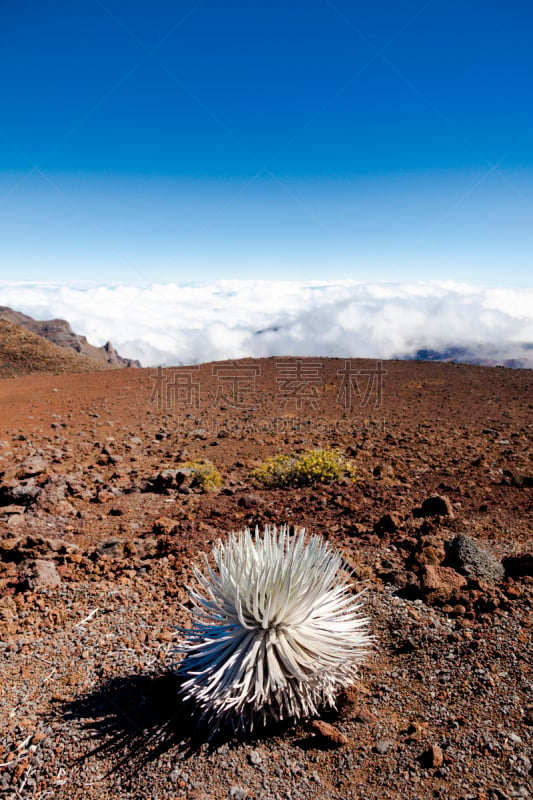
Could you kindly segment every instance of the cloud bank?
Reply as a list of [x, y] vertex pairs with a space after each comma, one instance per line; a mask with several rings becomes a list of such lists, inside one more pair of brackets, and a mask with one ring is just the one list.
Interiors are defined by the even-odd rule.
[[221, 280], [216, 282], [138, 285], [70, 285], [5, 281], [0, 284], [0, 303], [39, 319], [66, 318], [77, 333], [84, 334], [92, 344], [101, 345], [110, 340], [122, 356], [141, 360], [143, 366], [189, 364], [222, 359], [287, 355], [386, 358], [414, 358], [422, 354], [485, 363], [533, 367], [533, 288], [486, 288], [447, 282], [385, 283], [294, 281]]

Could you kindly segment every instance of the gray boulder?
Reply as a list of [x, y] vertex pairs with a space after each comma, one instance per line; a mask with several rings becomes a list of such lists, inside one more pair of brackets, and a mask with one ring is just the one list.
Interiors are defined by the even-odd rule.
[[480, 580], [492, 585], [502, 582], [505, 576], [504, 565], [487, 551], [481, 547], [471, 538], [465, 534], [460, 534], [445, 544], [445, 551], [446, 555], [444, 565], [451, 567], [468, 578]]

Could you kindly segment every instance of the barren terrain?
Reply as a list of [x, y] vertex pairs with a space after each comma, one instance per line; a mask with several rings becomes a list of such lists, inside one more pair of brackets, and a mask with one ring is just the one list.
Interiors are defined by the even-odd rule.
[[108, 364], [56, 345], [45, 338], [7, 320], [0, 318], [0, 378], [13, 378], [38, 373], [63, 373], [94, 372], [109, 368]]
[[[427, 799], [500, 800], [531, 797], [533, 746], [532, 602], [533, 598], [532, 486], [533, 377], [531, 371], [421, 362], [326, 359], [269, 359], [219, 363], [174, 370], [115, 370], [86, 374], [36, 375], [0, 380], [0, 791], [6, 798], [161, 798], [190, 800], [335, 798], [339, 800]], [[208, 744], [196, 730], [191, 710], [180, 706], [173, 666], [174, 625], [187, 624], [186, 591], [193, 561], [225, 532], [268, 523], [302, 526], [340, 546], [354, 574], [354, 591], [364, 587], [375, 645], [356, 685], [339, 698], [338, 711], [324, 710], [321, 720], [258, 733], [240, 742], [228, 736]], [[320, 447], [335, 448], [351, 459], [357, 479], [293, 489], [267, 489], [253, 484], [250, 471], [269, 456]], [[180, 473], [180, 463], [208, 458], [222, 474], [223, 484], [216, 492], [203, 492]]]

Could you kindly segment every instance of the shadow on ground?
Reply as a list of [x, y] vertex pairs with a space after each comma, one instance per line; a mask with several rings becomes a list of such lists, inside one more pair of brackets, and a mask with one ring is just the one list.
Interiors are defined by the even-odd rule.
[[179, 699], [180, 680], [174, 672], [160, 674], [133, 674], [112, 679], [97, 687], [91, 692], [63, 705], [60, 710], [66, 719], [83, 721], [87, 735], [95, 744], [81, 759], [99, 755], [113, 758], [115, 769], [131, 761], [150, 762], [171, 749], [176, 748], [186, 754], [192, 753], [208, 741], [209, 732], [197, 725], [192, 706]]
[[[80, 761], [93, 757], [110, 757], [114, 765], [111, 771], [115, 771], [126, 765], [131, 768], [132, 763], [145, 764], [158, 758], [171, 749], [181, 753], [182, 758], [189, 757], [201, 749], [218, 748], [221, 744], [239, 741], [233, 731], [220, 731], [214, 737], [207, 726], [199, 724], [193, 705], [179, 699], [180, 678], [174, 671], [160, 674], [136, 674], [111, 679], [87, 694], [63, 705], [60, 711], [66, 719], [82, 721], [87, 737], [95, 744], [80, 757]], [[288, 722], [268, 725], [246, 736], [247, 742], [285, 734], [292, 726]]]

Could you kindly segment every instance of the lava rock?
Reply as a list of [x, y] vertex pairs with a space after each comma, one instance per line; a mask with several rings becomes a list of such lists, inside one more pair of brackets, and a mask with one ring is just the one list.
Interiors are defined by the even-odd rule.
[[79, 548], [75, 544], [59, 539], [50, 539], [37, 535], [29, 535], [16, 538], [4, 538], [0, 540], [0, 561], [20, 564], [23, 562], [38, 559], [43, 559], [45, 560], [77, 552]]
[[102, 557], [115, 559], [118, 558], [123, 558], [125, 554], [125, 542], [117, 538], [112, 538], [99, 543], [93, 554], [93, 558], [97, 559]]
[[378, 464], [373, 468], [372, 473], [374, 477], [380, 478], [385, 476], [392, 477], [394, 473], [392, 466], [387, 464]]
[[396, 512], [392, 512], [386, 514], [380, 518], [380, 520], [375, 524], [374, 529], [377, 534], [381, 536], [385, 534], [390, 534], [395, 532], [401, 525], [401, 520], [399, 516]]
[[447, 516], [454, 519], [454, 514], [450, 500], [446, 496], [438, 495], [432, 495], [424, 500], [421, 507], [414, 510], [413, 514], [417, 517]]
[[155, 478], [148, 482], [146, 489], [150, 492], [159, 493], [166, 493], [170, 490], [182, 489], [188, 486], [194, 477], [192, 469], [183, 467], [176, 470], [162, 470]]
[[16, 505], [29, 506], [36, 500], [41, 492], [41, 488], [35, 484], [33, 478], [24, 483], [7, 483], [0, 487], [0, 506], [15, 504]]
[[324, 745], [333, 748], [337, 748], [348, 744], [348, 738], [339, 730], [334, 726], [322, 720], [314, 720], [312, 726], [313, 730]]
[[355, 721], [360, 723], [369, 725], [377, 723], [378, 717], [371, 712], [367, 709], [360, 709], [355, 717]]
[[29, 559], [22, 562], [19, 568], [19, 573], [21, 580], [25, 587], [31, 590], [48, 587], [53, 587], [62, 583], [54, 561], [41, 559]]
[[38, 475], [45, 471], [48, 465], [46, 461], [40, 455], [35, 455], [28, 458], [20, 464], [17, 470], [17, 476], [20, 478], [26, 478]]
[[389, 740], [377, 740], [376, 744], [374, 749], [378, 754], [383, 755], [387, 754], [394, 746], [393, 742]]
[[252, 750], [249, 754], [248, 758], [250, 762], [253, 766], [259, 766], [263, 764], [263, 759], [260, 750]]
[[444, 565], [451, 567], [459, 573], [471, 579], [481, 580], [492, 585], [502, 582], [506, 574], [503, 564], [482, 548], [472, 539], [465, 534], [460, 534], [445, 544], [446, 555]]
[[336, 699], [336, 705], [338, 709], [340, 718], [343, 719], [353, 718], [359, 707], [359, 694], [354, 686], [348, 686], [342, 688]]
[[153, 524], [152, 530], [154, 534], [159, 535], [169, 535], [173, 533], [176, 533], [178, 529], [178, 525], [176, 521], [168, 517], [162, 516], [155, 520]]
[[523, 553], [515, 555], [502, 558], [502, 563], [507, 576], [514, 579], [529, 576], [533, 576], [533, 553]]
[[428, 564], [421, 569], [420, 583], [421, 588], [425, 595], [438, 595], [439, 598], [445, 600], [452, 596], [456, 591], [466, 586], [467, 582], [466, 578], [454, 569], [447, 567]]
[[258, 495], [253, 493], [246, 493], [239, 498], [238, 503], [239, 507], [249, 508], [256, 507], [264, 504], [264, 500]]
[[48, 479], [42, 486], [38, 501], [38, 506], [47, 510], [60, 504], [65, 500], [68, 489], [66, 477], [58, 475], [51, 475]]
[[236, 786], [232, 786], [228, 793], [228, 797], [232, 800], [246, 800], [249, 796], [246, 790], [245, 790], [240, 787]]
[[433, 744], [420, 756], [420, 760], [423, 765], [433, 768], [438, 768], [442, 766], [444, 762], [444, 757], [442, 749], [437, 744]]

